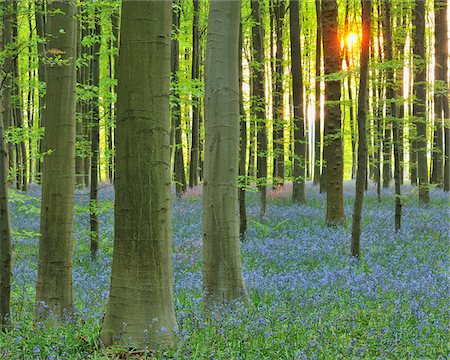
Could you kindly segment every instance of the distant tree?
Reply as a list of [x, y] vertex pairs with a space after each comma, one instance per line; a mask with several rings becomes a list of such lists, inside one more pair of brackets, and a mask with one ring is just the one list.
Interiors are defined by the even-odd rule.
[[364, 196], [364, 192], [366, 179], [367, 163], [367, 157], [368, 153], [367, 148], [366, 128], [368, 101], [368, 71], [371, 31], [372, 0], [362, 0], [362, 36], [360, 62], [360, 78], [358, 98], [358, 158], [356, 178], [356, 192], [353, 213], [352, 229], [351, 250], [352, 256], [358, 258], [360, 254], [361, 215]]
[[251, 104], [252, 115], [255, 119], [256, 123], [257, 143], [257, 184], [260, 195], [261, 207], [260, 213], [261, 217], [265, 214], [267, 203], [267, 155], [268, 147], [266, 123], [265, 100], [265, 81], [264, 50], [264, 33], [259, 0], [251, 0], [252, 15], [255, 23], [252, 28], [252, 42], [253, 50], [252, 73], [253, 77], [252, 82], [252, 106]]
[[324, 151], [327, 200], [326, 224], [331, 225], [336, 225], [344, 222], [343, 191], [343, 172], [344, 166], [342, 136], [341, 131], [341, 110], [340, 106], [341, 90], [341, 81], [339, 77], [341, 69], [340, 44], [338, 33], [338, 8], [336, 0], [328, 0], [322, 2], [322, 29], [324, 53], [324, 70], [326, 79], [325, 84], [325, 120], [324, 143]]
[[433, 137], [432, 168], [431, 182], [442, 186], [444, 181], [444, 152], [443, 129], [444, 107], [446, 101], [448, 105], [447, 84], [447, 59], [448, 55], [447, 30], [448, 26], [446, 17], [447, 13], [447, 2], [438, 0], [434, 0], [435, 18], [435, 93], [434, 97], [435, 115], [435, 125]]
[[[189, 186], [192, 187], [198, 185], [199, 173], [199, 167], [200, 125], [200, 100], [197, 96], [193, 95], [192, 102], [193, 102], [192, 109], [192, 137], [189, 168]], [[193, 0], [193, 10], [192, 37], [192, 65], [191, 74], [192, 80], [197, 81], [200, 79], [200, 61], [201, 57], [200, 36], [199, 18], [200, 16], [200, 0]]]
[[99, 247], [99, 237], [98, 212], [97, 208], [98, 204], [98, 192], [99, 170], [100, 148], [100, 60], [100, 52], [101, 30], [99, 4], [93, 8], [94, 28], [93, 34], [94, 38], [92, 64], [91, 68], [93, 88], [94, 94], [92, 106], [92, 117], [90, 126], [91, 130], [91, 160], [90, 183], [90, 246], [91, 258], [96, 259]]
[[303, 79], [301, 61], [300, 32], [299, 7], [299, 0], [291, 0], [290, 7], [290, 36], [291, 48], [292, 70], [292, 86], [294, 114], [294, 140], [293, 173], [293, 202], [306, 203], [305, 184], [306, 142], [304, 129], [305, 125], [305, 120], [303, 108]]
[[285, 179], [285, 152], [284, 145], [285, 141], [284, 132], [284, 89], [283, 84], [284, 62], [283, 30], [286, 8], [286, 4], [284, 0], [271, 0], [273, 9], [273, 20], [275, 31], [275, 43], [276, 47], [275, 56], [272, 63], [274, 65], [272, 74], [273, 90], [272, 95], [273, 101], [272, 105], [273, 113], [273, 180], [275, 184], [283, 184]]
[[205, 140], [203, 198], [203, 253], [205, 262], [203, 276], [204, 281], [205, 301], [206, 305], [217, 305], [227, 301], [247, 298], [242, 272], [240, 249], [238, 208], [239, 124], [239, 53], [240, 1], [225, 1], [213, 0], [210, 4], [205, 69]]
[[[384, 44], [385, 58], [388, 63], [386, 70], [386, 97], [387, 101], [385, 123], [385, 127], [392, 127], [394, 154], [394, 171], [395, 193], [395, 212], [394, 216], [395, 224], [395, 231], [399, 230], [401, 226], [401, 179], [400, 174], [401, 170], [400, 163], [400, 156], [401, 146], [400, 148], [399, 119], [395, 117], [397, 114], [396, 103], [397, 95], [395, 89], [394, 67], [392, 63], [393, 59], [393, 46], [392, 27], [391, 6], [392, 0], [387, 0], [383, 2], [384, 15]], [[384, 161], [388, 161], [389, 165], [384, 167], [383, 171], [390, 173], [391, 167], [390, 162], [391, 156], [385, 154]], [[391, 175], [384, 177], [383, 186], [389, 185]], [[385, 128], [385, 133], [384, 140], [390, 142], [390, 135], [386, 135], [386, 131], [391, 131]], [[388, 150], [390, 154], [390, 144]]]
[[416, 124], [417, 132], [417, 171], [419, 183], [419, 203], [425, 205], [429, 203], [429, 189], [428, 172], [427, 149], [427, 127], [426, 104], [426, 69], [425, 46], [425, 2], [421, 0], [415, 0], [414, 18], [415, 30], [413, 35], [414, 69], [414, 92], [415, 100], [413, 106], [413, 110], [414, 120]]
[[174, 148], [174, 176], [176, 192], [178, 198], [186, 189], [186, 178], [184, 161], [181, 124], [182, 118], [182, 112], [179, 85], [179, 78], [178, 73], [180, 69], [179, 62], [179, 33], [181, 9], [180, 8], [179, 0], [173, 0], [172, 17], [172, 25], [173, 37], [171, 41], [171, 64], [172, 80], [173, 84], [172, 88], [173, 104], [171, 118], [172, 116], [172, 127], [175, 137]]
[[[313, 180], [314, 184], [322, 184], [321, 177], [321, 127], [321, 77], [322, 47], [321, 4], [321, 0], [315, 0], [316, 16], [317, 27], [316, 34], [316, 39], [315, 80], [315, 108], [314, 131], [314, 176]], [[321, 185], [321, 192], [324, 190]]]
[[67, 311], [71, 310], [73, 301], [72, 278], [72, 257], [73, 215], [75, 175], [76, 75], [75, 59], [76, 55], [76, 13], [77, 9], [74, 0], [48, 3], [48, 25], [46, 70], [45, 123], [44, 149], [45, 155], [42, 176], [42, 193], [39, 250], [38, 275], [36, 294], [36, 300], [38, 304], [36, 315], [40, 320], [44, 307], [40, 304], [44, 303], [58, 315], [62, 316]]
[[246, 202], [246, 192], [247, 178], [246, 165], [247, 159], [246, 155], [247, 151], [247, 120], [244, 106], [243, 81], [243, 41], [242, 24], [240, 24], [239, 35], [239, 102], [240, 124], [239, 163], [239, 173], [240, 183], [238, 196], [239, 198], [239, 213], [240, 229], [239, 231], [241, 239], [244, 239], [245, 234], [247, 227]]

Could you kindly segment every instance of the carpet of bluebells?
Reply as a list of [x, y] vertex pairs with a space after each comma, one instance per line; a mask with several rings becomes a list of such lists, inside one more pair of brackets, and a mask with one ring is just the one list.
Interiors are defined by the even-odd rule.
[[[309, 183], [307, 187], [308, 201], [307, 205], [294, 205], [290, 200], [291, 189], [289, 185], [269, 193], [269, 204], [265, 219], [259, 219], [258, 195], [249, 193], [247, 205], [249, 226], [242, 248], [245, 283], [251, 299], [251, 306], [228, 305], [221, 317], [209, 316], [202, 306], [201, 189], [192, 189], [173, 205], [174, 229], [173, 235], [176, 313], [179, 327], [177, 346], [172, 349], [155, 352], [157, 358], [195, 359], [450, 359], [449, 334], [449, 196], [438, 189], [432, 189], [430, 207], [418, 207], [417, 188], [404, 186], [402, 231], [394, 233], [394, 200], [392, 189], [384, 189], [379, 202], [372, 184], [366, 195], [363, 213], [361, 247], [362, 257], [358, 263], [349, 256], [352, 211], [354, 196], [354, 182], [345, 184], [345, 208], [347, 225], [334, 228], [325, 227], [325, 196]], [[27, 194], [11, 193], [12, 226], [14, 231], [14, 257], [12, 303], [12, 330], [0, 336], [0, 359], [105, 359], [113, 356], [110, 350], [102, 349], [97, 338], [108, 295], [113, 237], [113, 188], [105, 185], [100, 192], [99, 210], [101, 238], [101, 252], [97, 262], [91, 262], [89, 251], [88, 196], [85, 191], [77, 191], [75, 214], [74, 268], [73, 275], [76, 312], [61, 328], [53, 330], [33, 325], [32, 319], [37, 267], [40, 189], [33, 185]], [[124, 353], [120, 358], [133, 358]]]

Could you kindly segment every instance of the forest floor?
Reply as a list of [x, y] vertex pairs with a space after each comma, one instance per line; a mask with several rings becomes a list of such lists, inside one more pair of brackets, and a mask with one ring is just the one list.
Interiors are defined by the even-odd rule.
[[[350, 248], [351, 218], [354, 198], [354, 183], [347, 182], [345, 188], [345, 206], [347, 225], [335, 228], [325, 227], [325, 196], [309, 184], [307, 188], [308, 204], [292, 205], [289, 186], [269, 193], [269, 204], [266, 217], [262, 221], [258, 218], [259, 206], [256, 194], [249, 194], [247, 206], [249, 226], [242, 249], [245, 282], [251, 299], [250, 307], [235, 306], [225, 309], [223, 319], [208, 318], [202, 308], [202, 278], [201, 201], [198, 190], [190, 191], [183, 199], [174, 202], [173, 221], [174, 262], [176, 309], [179, 331], [177, 348], [157, 354], [157, 358], [197, 359], [448, 359], [450, 355], [449, 311], [449, 196], [438, 189], [431, 190], [431, 204], [427, 207], [418, 207], [416, 188], [403, 186], [404, 201], [402, 231], [394, 234], [394, 198], [392, 189], [383, 189], [381, 203], [377, 199], [373, 184], [366, 195], [363, 214], [361, 245], [362, 257], [358, 264], [349, 256]], [[39, 187], [33, 185], [27, 194], [11, 193], [12, 225], [14, 232], [14, 257], [12, 303], [12, 330], [0, 336], [0, 359], [102, 359], [112, 355], [99, 347], [97, 338], [107, 299], [110, 275], [113, 233], [113, 190], [111, 186], [101, 189], [99, 207], [101, 242], [101, 251], [97, 262], [90, 261], [87, 192], [77, 192], [74, 251], [74, 290], [76, 313], [58, 330], [50, 330], [31, 324], [36, 280], [39, 221]]]

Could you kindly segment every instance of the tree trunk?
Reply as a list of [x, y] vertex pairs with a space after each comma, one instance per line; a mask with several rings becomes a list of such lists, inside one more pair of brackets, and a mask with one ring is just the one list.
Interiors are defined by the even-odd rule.
[[243, 90], [243, 67], [242, 63], [243, 49], [243, 42], [242, 25], [240, 25], [239, 30], [239, 101], [240, 123], [240, 134], [239, 157], [239, 173], [240, 183], [238, 197], [239, 195], [239, 206], [240, 236], [241, 240], [244, 238], [247, 227], [246, 204], [246, 196], [247, 176], [246, 168], [247, 136], [246, 115], [244, 107]]
[[447, 3], [439, 0], [434, 0], [435, 14], [435, 82], [436, 86], [434, 98], [435, 110], [435, 126], [433, 140], [432, 167], [431, 182], [443, 186], [444, 149], [443, 132], [443, 113], [444, 97], [448, 97], [447, 82], [447, 60], [448, 54], [447, 31]]
[[340, 45], [338, 34], [338, 17], [337, 19], [338, 8], [336, 0], [327, 0], [322, 3], [322, 25], [323, 43], [324, 49], [328, 49], [324, 53], [324, 62], [325, 76], [333, 76], [333, 78], [328, 78], [325, 83], [325, 117], [324, 156], [326, 164], [326, 181], [327, 205], [326, 224], [331, 225], [343, 224], [345, 217], [343, 203], [343, 171], [344, 167], [343, 156], [343, 149], [341, 129], [341, 111], [340, 107], [341, 89], [341, 81], [338, 74], [341, 70]]
[[[54, 14], [48, 17], [48, 33], [47, 42], [48, 48], [52, 50], [47, 53], [46, 78], [47, 83], [45, 101], [46, 105], [44, 147], [45, 155], [42, 178], [42, 192], [38, 272], [36, 299], [38, 305], [36, 316], [37, 320], [49, 315], [41, 312], [44, 308], [43, 303], [53, 309], [55, 314], [61, 316], [67, 311], [71, 310], [73, 301], [72, 278], [72, 248], [75, 175], [76, 80], [76, 10], [75, 0], [60, 2], [53, 2], [48, 4], [49, 13]], [[60, 57], [68, 63], [57, 67], [52, 65], [52, 56]], [[53, 319], [49, 321], [49, 325], [53, 325]]]
[[123, 1], [121, 26], [120, 59], [118, 69], [118, 107], [116, 136], [115, 229], [114, 249], [109, 300], [100, 338], [107, 345], [118, 344], [125, 345], [131, 342], [140, 348], [173, 345], [176, 325], [174, 310], [171, 236], [172, 232], [170, 177], [170, 125], [169, 92], [170, 70], [171, 1], [143, 1]]
[[[398, 231], [401, 226], [401, 194], [400, 163], [399, 125], [400, 119], [396, 118], [397, 111], [396, 106], [396, 101], [397, 95], [394, 88], [395, 84], [394, 74], [394, 70], [393, 66], [388, 66], [386, 70], [386, 98], [387, 102], [386, 113], [386, 122], [393, 126], [392, 127], [394, 140], [393, 144], [394, 150], [394, 171], [395, 193], [395, 211], [394, 215], [395, 225], [395, 230]], [[386, 0], [384, 3], [384, 42], [385, 58], [387, 62], [392, 62], [393, 58], [393, 45], [391, 19], [391, 0]], [[390, 172], [390, 162], [388, 171]]]
[[352, 256], [359, 258], [360, 253], [361, 218], [366, 178], [367, 164], [367, 149], [366, 128], [368, 101], [368, 73], [369, 55], [371, 31], [371, 24], [372, 0], [362, 0], [362, 33], [360, 71], [360, 80], [358, 98], [358, 158], [356, 180], [356, 192], [353, 212], [351, 250]]
[[90, 185], [90, 246], [91, 258], [95, 259], [97, 256], [99, 245], [99, 237], [98, 214], [97, 208], [98, 198], [98, 188], [99, 156], [100, 148], [99, 146], [100, 136], [99, 132], [100, 128], [100, 114], [99, 110], [100, 92], [99, 86], [100, 64], [100, 43], [101, 39], [100, 16], [100, 8], [96, 8], [94, 11], [94, 22], [95, 20], [94, 31], [95, 42], [93, 45], [92, 71], [93, 91], [95, 92], [93, 100], [92, 109], [91, 138], [91, 162]]
[[[45, 42], [38, 40], [41, 39], [45, 39], [46, 30], [45, 29], [45, 11], [44, 0], [36, 0], [34, 15], [35, 13], [36, 30], [37, 36], [36, 45], [39, 59], [38, 64], [38, 73], [39, 89], [38, 93], [39, 97], [38, 113], [39, 121], [39, 127], [45, 127], [45, 122], [44, 117], [45, 113], [43, 103], [44, 93], [43, 89], [45, 84], [45, 65], [42, 60], [45, 55], [46, 49]], [[41, 181], [42, 165], [42, 158], [41, 160], [43, 141], [39, 138], [37, 147], [39, 155], [36, 164], [36, 174], [35, 181], [39, 183]]]
[[[179, 62], [179, 43], [178, 36], [176, 36], [171, 41], [171, 67], [173, 86], [174, 90], [173, 91], [174, 105], [172, 111], [172, 127], [175, 133], [175, 143], [174, 166], [174, 175], [176, 191], [177, 196], [179, 197], [186, 191], [186, 179], [184, 162], [182, 138], [181, 119], [182, 113], [180, 96], [178, 88], [179, 84], [178, 80]], [[175, 5], [172, 10], [172, 23], [173, 31], [178, 35], [180, 23], [180, 9]], [[174, 4], [178, 4], [179, 0], [174, 0]]]
[[303, 108], [303, 81], [301, 61], [300, 33], [299, 4], [299, 0], [291, 0], [290, 7], [290, 33], [291, 51], [292, 73], [293, 106], [294, 110], [294, 145], [293, 168], [293, 202], [302, 203], [306, 202], [305, 185], [306, 140], [304, 130], [305, 122]]
[[255, 23], [252, 29], [252, 40], [254, 57], [252, 63], [253, 85], [252, 108], [256, 122], [257, 138], [257, 184], [260, 195], [261, 207], [260, 216], [263, 217], [266, 211], [267, 181], [267, 152], [268, 148], [267, 141], [266, 118], [265, 107], [265, 89], [264, 52], [264, 45], [263, 26], [261, 18], [260, 4], [258, 0], [251, 0], [251, 5], [252, 13]]
[[414, 93], [415, 99], [413, 106], [413, 114], [415, 119], [417, 131], [417, 171], [419, 183], [419, 204], [424, 205], [429, 204], [429, 194], [428, 171], [427, 160], [426, 107], [426, 69], [425, 46], [425, 5], [423, 0], [416, 0], [416, 4], [414, 12], [415, 14], [414, 20], [415, 26], [413, 51], [415, 56]]
[[[192, 187], [198, 185], [199, 171], [199, 144], [200, 122], [200, 99], [194, 95], [192, 97], [192, 138], [190, 158], [189, 179], [189, 186]], [[200, 4], [200, 0], [193, 0], [194, 12], [193, 16], [192, 39], [192, 72], [191, 76], [193, 81], [199, 81], [200, 77], [200, 31], [199, 26]]]
[[271, 75], [274, 82], [273, 105], [273, 145], [274, 159], [273, 178], [274, 184], [283, 184], [285, 179], [285, 172], [284, 125], [284, 105], [283, 96], [284, 98], [283, 81], [284, 68], [283, 59], [283, 26], [285, 15], [285, 0], [274, 0], [274, 6], [276, 41], [276, 50], [274, 68], [274, 73]]
[[205, 302], [209, 307], [238, 299], [247, 299], [242, 272], [240, 252], [238, 206], [239, 109], [238, 51], [239, 45], [240, 1], [211, 1], [210, 6], [205, 71], [205, 139], [203, 213], [203, 241]]
[[321, 183], [321, 82], [320, 78], [321, 74], [322, 47], [321, 26], [321, 0], [315, 0], [317, 25], [316, 42], [316, 52], [315, 75], [316, 76], [315, 83], [315, 110], [314, 133], [314, 176], [313, 183], [316, 185]]

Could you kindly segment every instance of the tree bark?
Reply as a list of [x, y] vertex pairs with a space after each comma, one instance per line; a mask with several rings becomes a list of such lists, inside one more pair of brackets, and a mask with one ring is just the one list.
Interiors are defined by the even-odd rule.
[[416, 5], [414, 11], [414, 19], [415, 26], [413, 51], [415, 56], [415, 66], [414, 83], [413, 87], [415, 99], [413, 106], [413, 113], [416, 124], [417, 132], [417, 171], [419, 183], [419, 204], [424, 205], [429, 204], [429, 187], [428, 176], [427, 153], [427, 136], [426, 132], [427, 128], [426, 117], [426, 69], [425, 46], [425, 5], [423, 0], [416, 0]]
[[260, 4], [258, 0], [251, 0], [251, 5], [252, 13], [255, 23], [252, 29], [253, 59], [252, 66], [253, 81], [252, 82], [253, 91], [252, 102], [252, 111], [256, 121], [257, 143], [257, 184], [260, 195], [261, 208], [260, 213], [261, 219], [266, 212], [267, 182], [267, 153], [268, 147], [267, 142], [266, 118], [265, 105], [265, 81], [264, 58], [264, 43], [263, 26], [261, 18]]
[[[41, 214], [37, 287], [36, 292], [36, 300], [38, 305], [36, 315], [37, 320], [44, 318], [48, 315], [43, 304], [47, 305], [57, 315], [61, 316], [71, 310], [73, 301], [72, 278], [72, 257], [73, 215], [75, 176], [76, 78], [76, 8], [75, 1], [70, 0], [62, 2], [53, 2], [48, 4], [48, 10], [52, 15], [48, 19], [48, 33], [47, 42], [48, 48], [46, 66], [46, 92], [45, 101], [46, 105], [44, 146], [45, 156], [43, 165]], [[57, 63], [60, 56], [64, 63]], [[51, 327], [54, 323], [53, 319], [49, 319]]]
[[448, 97], [447, 72], [448, 43], [447, 42], [447, 3], [439, 0], [434, 0], [435, 16], [435, 82], [436, 86], [434, 98], [435, 110], [435, 125], [433, 137], [432, 168], [431, 182], [442, 186], [444, 178], [443, 174], [444, 160], [443, 121], [444, 98]]
[[[192, 136], [189, 173], [189, 186], [192, 187], [198, 185], [199, 171], [199, 146], [200, 124], [200, 99], [194, 95], [192, 97]], [[193, 16], [192, 39], [192, 72], [191, 77], [193, 81], [199, 81], [200, 77], [200, 31], [199, 26], [200, 4], [200, 0], [193, 0], [194, 12]]]
[[342, 224], [345, 219], [343, 203], [343, 171], [344, 167], [343, 156], [343, 149], [341, 129], [341, 111], [340, 107], [341, 89], [341, 81], [338, 74], [341, 70], [340, 45], [338, 34], [338, 18], [337, 20], [338, 7], [335, 0], [327, 0], [322, 3], [322, 23], [323, 45], [327, 50], [324, 54], [324, 67], [326, 79], [325, 86], [325, 113], [324, 156], [326, 164], [326, 181], [327, 203], [326, 223], [329, 225], [335, 225]]
[[178, 6], [180, 0], [174, 0], [175, 5], [172, 10], [172, 26], [176, 36], [171, 41], [171, 63], [172, 81], [174, 85], [172, 93], [174, 100], [174, 105], [172, 111], [172, 127], [175, 133], [174, 168], [174, 175], [176, 191], [177, 196], [179, 197], [186, 191], [186, 178], [184, 161], [182, 137], [181, 120], [182, 113], [180, 96], [178, 88], [179, 83], [178, 79], [179, 63], [179, 42], [178, 37], [180, 22], [180, 10]]
[[94, 31], [95, 42], [93, 45], [92, 71], [93, 91], [95, 92], [93, 100], [92, 109], [91, 138], [91, 162], [90, 185], [90, 250], [92, 259], [96, 259], [99, 248], [99, 233], [97, 204], [98, 204], [99, 159], [100, 145], [99, 147], [100, 137], [100, 114], [99, 110], [100, 92], [99, 86], [100, 64], [100, 43], [101, 39], [100, 10], [96, 5], [94, 12], [94, 22], [95, 20]]
[[317, 28], [316, 39], [316, 44], [315, 81], [315, 109], [314, 132], [314, 176], [313, 183], [316, 185], [321, 183], [321, 78], [320, 80], [321, 74], [322, 46], [321, 27], [321, 0], [315, 0]]
[[246, 202], [246, 197], [247, 175], [246, 166], [247, 158], [246, 160], [247, 146], [247, 123], [244, 105], [243, 90], [243, 63], [242, 59], [243, 53], [243, 43], [242, 24], [240, 24], [239, 31], [239, 101], [240, 123], [239, 164], [239, 173], [240, 183], [238, 196], [239, 198], [239, 205], [240, 237], [243, 241], [247, 227]]
[[358, 158], [356, 180], [356, 192], [353, 212], [351, 250], [352, 256], [359, 258], [360, 254], [361, 218], [364, 195], [364, 191], [366, 179], [367, 163], [367, 149], [366, 128], [368, 101], [368, 73], [369, 55], [371, 31], [372, 0], [362, 0], [362, 35], [360, 64], [360, 80], [358, 98]]
[[171, 345], [174, 341], [176, 324], [174, 310], [171, 236], [172, 232], [170, 179], [170, 119], [169, 98], [171, 19], [172, 10], [170, 1], [136, 1], [123, 1], [121, 25], [120, 60], [118, 66], [118, 106], [116, 135], [115, 230], [114, 249], [109, 300], [100, 338], [106, 346], [114, 344], [126, 345], [130, 342], [140, 348]]
[[272, 81], [274, 82], [273, 103], [273, 149], [274, 157], [273, 178], [274, 184], [283, 184], [285, 179], [285, 172], [284, 125], [284, 106], [283, 95], [284, 97], [283, 82], [284, 67], [283, 60], [283, 26], [285, 15], [285, 0], [274, 0], [274, 20], [276, 39], [276, 50], [274, 62], [274, 72], [272, 75]]
[[292, 73], [293, 106], [294, 110], [294, 145], [293, 168], [293, 201], [299, 203], [306, 203], [305, 182], [306, 145], [305, 133], [304, 130], [305, 123], [303, 107], [303, 81], [301, 59], [300, 34], [299, 5], [299, 0], [291, 0], [290, 7], [290, 33], [291, 51]]
[[239, 123], [239, 94], [238, 65], [240, 9], [241, 1], [212, 1], [210, 5], [205, 70], [205, 137], [203, 211], [203, 241], [205, 302], [208, 307], [239, 299], [247, 300], [242, 271], [240, 251], [238, 209]]

